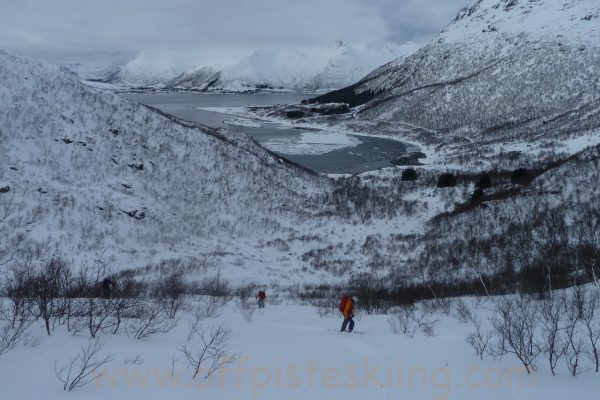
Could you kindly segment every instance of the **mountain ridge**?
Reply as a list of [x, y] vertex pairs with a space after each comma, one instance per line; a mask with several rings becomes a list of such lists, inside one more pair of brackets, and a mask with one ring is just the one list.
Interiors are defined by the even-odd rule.
[[363, 48], [355, 49], [340, 39], [331, 46], [300, 49], [258, 49], [245, 56], [228, 61], [208, 58], [198, 66], [178, 67], [167, 63], [168, 67], [155, 69], [151, 68], [153, 58], [147, 54], [142, 54], [124, 66], [117, 73], [105, 78], [103, 82], [130, 86], [148, 86], [154, 89], [241, 92], [261, 90], [283, 90], [304, 91], [325, 90], [344, 86], [361, 78], [373, 68], [414, 50], [414, 45], [410, 43], [402, 46], [387, 44], [373, 44]]

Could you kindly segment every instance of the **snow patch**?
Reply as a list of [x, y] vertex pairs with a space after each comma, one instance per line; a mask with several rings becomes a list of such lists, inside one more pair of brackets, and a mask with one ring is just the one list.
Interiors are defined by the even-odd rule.
[[355, 136], [341, 133], [309, 132], [302, 132], [298, 138], [289, 138], [291, 137], [273, 139], [263, 144], [266, 148], [278, 153], [298, 155], [315, 155], [324, 154], [329, 152], [359, 145], [362, 142]]

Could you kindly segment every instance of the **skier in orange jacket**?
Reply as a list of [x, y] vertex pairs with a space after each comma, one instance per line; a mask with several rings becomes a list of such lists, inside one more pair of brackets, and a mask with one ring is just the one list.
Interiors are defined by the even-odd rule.
[[341, 327], [341, 332], [345, 332], [348, 325], [348, 333], [352, 332], [354, 325], [353, 317], [354, 317], [355, 297], [347, 297], [346, 299], [342, 299], [343, 305], [343, 312], [344, 320]]

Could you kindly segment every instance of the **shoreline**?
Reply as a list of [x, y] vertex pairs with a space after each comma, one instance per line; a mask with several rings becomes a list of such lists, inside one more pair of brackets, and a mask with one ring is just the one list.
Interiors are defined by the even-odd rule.
[[[364, 131], [349, 130], [339, 125], [327, 125], [316, 123], [296, 123], [286, 118], [267, 116], [256, 113], [248, 109], [250, 107], [262, 107], [259, 105], [257, 106], [216, 107], [194, 107], [197, 109], [259, 121], [275, 124], [288, 128], [309, 130], [319, 132], [329, 131], [332, 133], [336, 133], [361, 137], [369, 137], [396, 141], [406, 145], [406, 153], [417, 152], [421, 152], [425, 154], [425, 158], [419, 159], [426, 161], [420, 165], [406, 165], [405, 167], [415, 167], [431, 169], [437, 169], [443, 166], [434, 160], [434, 149], [429, 146], [399, 137], [395, 136], [369, 133]], [[396, 165], [392, 165], [383, 169], [403, 167], [404, 166]], [[267, 108], [273, 106], [263, 106]], [[377, 170], [363, 172], [365, 173]]]

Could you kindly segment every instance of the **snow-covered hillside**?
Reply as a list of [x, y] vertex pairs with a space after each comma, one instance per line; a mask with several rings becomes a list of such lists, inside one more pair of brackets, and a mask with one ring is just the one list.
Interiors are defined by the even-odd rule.
[[[321, 102], [338, 101], [362, 104], [354, 113], [357, 118], [371, 122], [385, 122], [408, 131], [415, 126], [425, 128], [427, 132], [409, 132], [419, 142], [441, 141], [446, 145], [458, 142], [507, 141], [517, 138], [539, 141], [544, 139], [565, 138], [576, 132], [587, 132], [600, 126], [600, 5], [594, 0], [478, 0], [469, 8], [462, 10], [453, 22], [435, 39], [414, 54], [381, 67], [354, 86], [316, 99]], [[440, 134], [431, 135], [432, 130]]]
[[0, 218], [0, 261], [6, 263], [25, 252], [37, 247], [47, 257], [56, 253], [80, 263], [102, 254], [114, 269], [138, 266], [172, 257], [201, 259], [209, 253], [231, 252], [233, 248], [245, 248], [245, 237], [256, 246], [257, 240], [292, 232], [297, 217], [307, 213], [304, 204], [329, 184], [324, 180], [285, 162], [257, 145], [244, 134], [216, 131], [175, 122], [169, 118], [112, 94], [86, 87], [73, 76], [53, 67], [40, 64], [10, 53], [0, 52], [0, 185], [7, 190], [0, 194], [1, 213]]
[[134, 85], [156, 85], [160, 88], [206, 90], [241, 92], [262, 89], [308, 90], [331, 89], [345, 86], [361, 78], [374, 68], [416, 49], [412, 44], [401, 46], [390, 44], [378, 44], [356, 49], [340, 40], [331, 46], [300, 49], [260, 49], [232, 60], [207, 59], [199, 66], [190, 67], [186, 64], [163, 61], [155, 62], [148, 53], [144, 53], [123, 67], [120, 72], [109, 77], [107, 82]]

